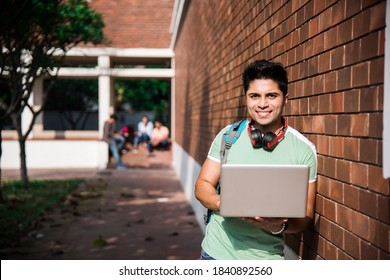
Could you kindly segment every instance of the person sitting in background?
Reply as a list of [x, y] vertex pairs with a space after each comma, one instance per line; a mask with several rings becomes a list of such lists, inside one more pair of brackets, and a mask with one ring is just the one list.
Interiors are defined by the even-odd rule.
[[133, 153], [138, 153], [138, 147], [140, 143], [144, 143], [148, 144], [152, 138], [153, 128], [153, 124], [149, 119], [148, 115], [144, 115], [139, 123], [138, 122], [137, 130], [134, 134], [134, 135]]
[[122, 148], [121, 153], [124, 154], [129, 150], [126, 146], [127, 143], [132, 144], [134, 140], [134, 127], [131, 125], [126, 126], [122, 127], [121, 131], [121, 135], [124, 137], [125, 141], [125, 143]]
[[117, 116], [113, 113], [108, 120], [104, 123], [103, 134], [103, 138], [102, 140], [106, 142], [109, 146], [111, 152], [114, 158], [117, 165], [117, 169], [126, 169], [125, 165], [122, 163], [121, 159], [120, 152], [125, 142], [125, 138], [120, 134], [115, 132], [115, 124], [117, 120]]
[[169, 130], [166, 126], [163, 126], [161, 121], [155, 121], [155, 127], [153, 130], [152, 135], [152, 139], [148, 144], [148, 149], [149, 155], [152, 154], [154, 149], [162, 149], [166, 150], [168, 148], [168, 144]]

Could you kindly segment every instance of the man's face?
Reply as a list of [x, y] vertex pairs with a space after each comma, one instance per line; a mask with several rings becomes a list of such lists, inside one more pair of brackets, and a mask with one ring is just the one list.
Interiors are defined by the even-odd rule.
[[269, 131], [274, 132], [281, 127], [281, 119], [284, 107], [287, 102], [288, 95], [284, 96], [275, 81], [268, 79], [256, 79], [251, 82], [245, 95], [247, 108], [250, 116], [255, 122], [254, 126], [259, 129], [264, 133]]

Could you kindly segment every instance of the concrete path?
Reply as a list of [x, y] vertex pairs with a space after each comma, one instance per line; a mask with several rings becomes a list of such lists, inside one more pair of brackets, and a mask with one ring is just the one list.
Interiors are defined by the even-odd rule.
[[[145, 149], [141, 149], [137, 155], [130, 152], [123, 156], [123, 161], [129, 168], [125, 170], [118, 170], [111, 168], [103, 171], [91, 170], [29, 170], [29, 178], [52, 179], [75, 178], [86, 178], [86, 183], [80, 185], [77, 191], [57, 207], [49, 211], [38, 222], [36, 228], [23, 238], [17, 246], [5, 249], [0, 251], [1, 259], [38, 259], [93, 260], [100, 259], [104, 260], [151, 259], [161, 260], [168, 259], [199, 259], [200, 245], [203, 235], [190, 206], [182, 191], [178, 180], [171, 166], [171, 151], [156, 151], [154, 157], [147, 157]], [[17, 170], [3, 170], [3, 178], [18, 178], [19, 174]]]

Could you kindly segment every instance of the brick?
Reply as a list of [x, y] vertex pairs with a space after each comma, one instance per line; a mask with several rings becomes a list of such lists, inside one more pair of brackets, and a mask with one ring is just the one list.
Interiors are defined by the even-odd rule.
[[352, 86], [355, 87], [365, 86], [368, 85], [369, 77], [369, 63], [367, 62], [362, 62], [364, 63], [360, 63], [352, 67]]
[[370, 137], [375, 137], [380, 138], [382, 137], [383, 129], [383, 113], [374, 113], [369, 115], [369, 133]]
[[360, 110], [361, 112], [378, 110], [378, 99], [379, 99], [377, 90], [375, 89], [377, 88], [362, 88], [360, 92]]
[[[316, 195], [316, 200], [315, 209], [316, 213], [321, 214], [319, 215], [323, 215], [323, 202], [324, 198], [318, 195]], [[318, 231], [318, 228], [315, 229]]]
[[342, 46], [331, 50], [331, 68], [332, 70], [343, 67], [345, 64], [344, 60], [345, 54], [345, 50], [344, 46]]
[[374, 60], [370, 61], [369, 70], [370, 74], [369, 75], [369, 80], [370, 84], [376, 84], [383, 83], [384, 81], [384, 59], [382, 58], [381, 58]]
[[125, 48], [168, 48], [170, 43], [171, 36], [170, 27], [174, 0], [166, 0], [156, 2], [152, 0], [123, 0], [119, 6], [114, 2], [109, 3], [102, 0], [95, 0], [90, 2], [91, 7], [98, 12], [102, 13], [105, 24], [104, 32], [111, 42], [110, 47]]
[[338, 115], [337, 132], [340, 135], [347, 136], [351, 135], [351, 116], [349, 115], [340, 115], [339, 117]]
[[369, 136], [369, 127], [368, 123], [369, 119], [369, 115], [367, 114], [359, 114], [357, 115], [352, 115], [351, 118], [351, 131], [352, 135], [357, 136], [361, 136], [366, 137], [364, 136]]
[[333, 135], [336, 135], [337, 133], [337, 115], [326, 115], [325, 118], [325, 133], [329, 135], [329, 134]]
[[374, 219], [370, 219], [370, 241], [375, 245], [383, 249], [384, 250], [390, 251], [389, 242], [389, 238], [390, 226], [386, 224], [380, 222]]
[[344, 93], [342, 93], [338, 92], [340, 93], [335, 93], [331, 95], [330, 106], [330, 112], [333, 113], [337, 113], [344, 112]]
[[[316, 145], [317, 151], [319, 154], [328, 155], [329, 153], [329, 137], [327, 136], [319, 135], [318, 138], [318, 143]], [[327, 120], [326, 123], [327, 125]]]
[[319, 98], [319, 105], [320, 103], [319, 109], [319, 113], [329, 112], [330, 110], [331, 105], [330, 104], [330, 95], [328, 94], [323, 94], [325, 95], [321, 95], [317, 98]]
[[329, 143], [330, 143], [329, 148], [330, 146], [330, 154], [335, 157], [342, 158], [344, 157], [344, 139], [340, 137], [331, 137]]
[[325, 256], [325, 244], [326, 240], [323, 237], [319, 236], [318, 241], [317, 254], [318, 252], [318, 259], [323, 259]]
[[342, 22], [345, 18], [345, 5], [344, 1], [339, 1], [333, 6], [332, 7], [332, 16], [333, 14], [332, 21], [332, 25], [336, 25]]
[[342, 160], [336, 160], [336, 175], [338, 179], [344, 182], [349, 183], [350, 181], [350, 172], [351, 174], [350, 162]]
[[378, 195], [378, 219], [382, 222], [386, 224], [390, 224], [390, 198], [382, 195]]
[[389, 181], [383, 178], [383, 171], [381, 167], [375, 166], [369, 166], [368, 169], [369, 172], [368, 177], [368, 185], [369, 189], [387, 196], [390, 195]]
[[[313, 30], [313, 32], [312, 34], [310, 27], [311, 29], [314, 24], [314, 20], [309, 23], [309, 33], [311, 36], [315, 36], [313, 35], [316, 34], [316, 36], [313, 39], [313, 49], [314, 55], [318, 54], [323, 52], [325, 48], [325, 43], [324, 39], [325, 35], [322, 33], [317, 35]], [[313, 25], [312, 23], [313, 21]], [[314, 29], [314, 27], [312, 28]]]
[[308, 100], [308, 98], [302, 98], [304, 99], [299, 99], [299, 110], [301, 115], [307, 115], [309, 111]]
[[360, 160], [363, 162], [371, 163], [376, 164], [378, 163], [378, 141], [373, 139], [361, 139], [360, 142]]
[[379, 32], [374, 32], [376, 33], [371, 33], [361, 39], [361, 56], [360, 56], [362, 60], [366, 60], [378, 56], [378, 52], [379, 48], [378, 49], [379, 41]]
[[337, 40], [338, 44], [344, 44], [352, 40], [353, 28], [353, 24], [352, 19], [350, 19], [337, 26]]
[[381, 2], [379, 3], [370, 9], [370, 19], [369, 30], [372, 31], [381, 28], [385, 27], [386, 23], [386, 2]]
[[325, 259], [330, 260], [336, 260], [337, 258], [337, 247], [335, 246], [331, 243], [326, 241], [325, 244]]
[[377, 260], [379, 257], [379, 250], [378, 248], [373, 246], [370, 243], [363, 240], [360, 240], [361, 244], [360, 243], [361, 250], [361, 254], [359, 259], [364, 260]]
[[319, 98], [318, 96], [314, 96], [309, 99], [309, 114], [318, 114], [319, 112]]
[[324, 216], [328, 219], [334, 222], [336, 221], [336, 203], [333, 202], [333, 201], [326, 199], [324, 199]]
[[364, 238], [366, 240], [370, 240], [370, 229], [369, 231], [370, 225], [368, 216], [364, 215], [363, 214], [353, 210], [351, 212], [352, 227], [351, 231], [360, 237]]
[[378, 195], [369, 191], [365, 190], [360, 190], [359, 198], [360, 200], [359, 206], [360, 204], [360, 209], [359, 209], [362, 213], [372, 217], [375, 218], [379, 217], [378, 216]]
[[323, 31], [331, 27], [333, 21], [332, 16], [332, 9], [330, 8], [322, 12], [319, 16], [319, 32]]
[[331, 241], [339, 248], [344, 248], [344, 233], [346, 231], [339, 226], [333, 223], [331, 225]]
[[359, 197], [360, 193], [358, 188], [357, 187], [346, 184], [344, 186], [344, 196], [343, 194], [344, 199], [344, 203], [347, 207], [348, 206], [357, 210], [360, 208], [359, 205], [360, 200]]
[[312, 126], [311, 131], [318, 134], [321, 134], [325, 132], [325, 116], [314, 116], [312, 119]]
[[352, 77], [351, 68], [349, 67], [341, 69], [338, 71], [337, 90], [343, 90], [350, 89], [352, 84]]
[[343, 251], [342, 250], [338, 250], [337, 255], [337, 259], [340, 260], [353, 260], [353, 258], [349, 255]]
[[361, 60], [361, 50], [360, 52], [361, 46], [361, 40], [356, 40], [358, 41], [353, 41], [345, 45], [345, 55], [344, 59], [345, 65], [349, 65], [354, 64]]
[[[337, 87], [337, 78], [338, 78], [336, 70], [331, 72], [325, 74], [325, 92], [332, 92], [336, 91]], [[327, 107], [329, 112], [330, 108], [328, 107]]]
[[329, 240], [331, 237], [331, 222], [325, 218], [322, 217], [319, 222], [319, 234], [324, 237], [324, 238]]
[[[323, 196], [326, 197], [330, 197], [330, 180], [327, 178], [323, 176], [318, 176], [317, 188], [317, 192]], [[324, 202], [323, 203], [324, 205]]]
[[366, 24], [370, 22], [370, 13], [368, 10], [364, 10], [353, 18], [353, 38], [356, 38], [364, 35], [370, 32], [370, 25], [368, 24]]
[[331, 180], [330, 185], [330, 198], [339, 203], [343, 203], [344, 199], [344, 184], [340, 182], [333, 180]]
[[330, 50], [334, 48], [338, 45], [338, 39], [337, 35], [338, 33], [338, 29], [336, 28], [332, 28], [324, 32], [324, 50]]
[[360, 11], [361, 4], [361, 0], [346, 0], [346, 16], [347, 18], [356, 14]]
[[344, 250], [355, 259], [359, 259], [360, 257], [360, 239], [355, 235], [347, 231], [346, 231], [344, 235], [344, 242], [345, 246]]
[[379, 250], [379, 258], [377, 259], [382, 260], [390, 260], [390, 253], [388, 252], [389, 251], [385, 252], [381, 250]]
[[360, 156], [360, 140], [357, 138], [344, 138], [344, 155], [346, 159], [355, 160], [355, 161], [359, 160]]
[[364, 187], [366, 188], [368, 184], [368, 167], [366, 164], [362, 164], [353, 162], [351, 164], [351, 183], [358, 186]]
[[332, 178], [335, 178], [336, 176], [336, 159], [327, 157], [325, 157], [323, 161], [324, 167], [324, 175], [328, 176]]

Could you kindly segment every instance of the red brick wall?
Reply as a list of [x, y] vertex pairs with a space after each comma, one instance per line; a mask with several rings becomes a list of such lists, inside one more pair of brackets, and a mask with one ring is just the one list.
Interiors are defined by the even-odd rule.
[[90, 0], [90, 6], [98, 12], [103, 14], [103, 18], [105, 23], [105, 27], [104, 32], [112, 44], [108, 47], [121, 48], [168, 48], [170, 44], [171, 38], [170, 27], [173, 9], [174, 0], [108, 0]]
[[176, 140], [199, 164], [203, 163], [213, 137], [224, 126], [246, 116], [242, 101], [241, 74], [247, 63], [257, 59], [270, 59], [281, 62], [287, 67], [290, 83], [289, 87], [290, 99], [285, 111], [289, 124], [302, 132], [316, 145], [318, 152], [318, 183], [315, 222], [310, 229], [301, 234], [287, 236], [287, 242], [303, 259], [389, 259], [389, 181], [383, 179], [382, 168], [383, 91], [384, 73], [384, 35], [386, 2], [375, 0], [281, 1], [191, 1], [181, 28], [175, 48], [176, 66]]

